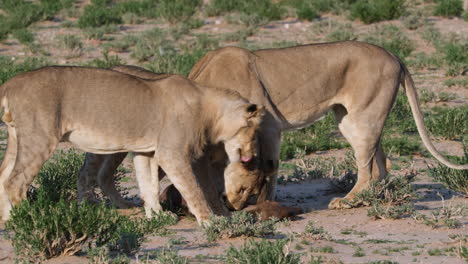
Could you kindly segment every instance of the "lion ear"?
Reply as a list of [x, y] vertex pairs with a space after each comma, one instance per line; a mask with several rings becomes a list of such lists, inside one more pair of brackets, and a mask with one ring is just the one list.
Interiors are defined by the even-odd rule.
[[261, 105], [253, 104], [251, 104], [247, 106], [246, 111], [246, 117], [248, 121], [254, 122], [258, 124], [263, 116], [264, 115], [265, 107]]

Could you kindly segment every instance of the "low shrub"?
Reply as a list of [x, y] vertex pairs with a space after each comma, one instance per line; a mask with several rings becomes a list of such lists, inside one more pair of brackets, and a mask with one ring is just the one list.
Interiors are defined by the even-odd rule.
[[351, 17], [354, 19], [359, 19], [365, 23], [368, 24], [385, 20], [390, 20], [399, 18], [403, 13], [405, 9], [405, 0], [359, 0], [351, 6]]
[[158, 3], [158, 13], [160, 17], [166, 20], [171, 23], [174, 23], [188, 20], [195, 13], [197, 9], [201, 4], [203, 0], [160, 0]]
[[15, 61], [15, 59], [7, 56], [0, 56], [0, 85], [16, 75], [20, 73], [28, 71], [47, 65], [48, 63], [47, 61], [41, 58], [33, 57], [29, 57], [24, 60], [20, 61]]
[[118, 9], [111, 6], [112, 1], [108, 0], [92, 0], [90, 5], [85, 6], [84, 10], [82, 14], [78, 20], [78, 26], [81, 28], [98, 27], [106, 25], [114, 24], [118, 24], [122, 23], [121, 15]]
[[11, 219], [7, 221], [5, 226], [9, 233], [8, 237], [12, 242], [16, 255], [27, 260], [41, 260], [63, 255], [72, 255], [81, 250], [87, 244], [94, 242], [100, 246], [117, 238], [115, 231], [118, 227], [119, 217], [117, 211], [107, 208], [103, 205], [96, 206], [85, 203], [79, 204], [74, 201], [68, 201], [61, 198], [58, 202], [50, 200], [44, 197], [41, 197], [34, 202], [26, 200], [19, 205], [14, 207], [11, 212]]
[[258, 242], [257, 241], [249, 240], [248, 242], [238, 249], [237, 249], [232, 246], [228, 249], [228, 251], [224, 259], [225, 263], [229, 264], [246, 263], [258, 263], [281, 264], [300, 264], [300, 255], [289, 250], [289, 240], [280, 240], [274, 241], [262, 240]]
[[461, 0], [436, 0], [437, 3], [434, 11], [434, 15], [439, 16], [449, 17], [460, 16], [463, 12], [463, 1]]
[[221, 216], [212, 216], [210, 219], [210, 224], [203, 226], [203, 230], [208, 241], [214, 241], [220, 238], [230, 238], [242, 236], [248, 236], [261, 237], [261, 236], [273, 234], [276, 228], [275, 226], [279, 221], [276, 219], [272, 219], [259, 222], [257, 216], [248, 213], [244, 211], [239, 212], [233, 212], [231, 216], [227, 217]]
[[73, 151], [65, 152], [61, 151], [44, 165], [36, 179], [34, 186], [29, 192], [28, 199], [12, 209], [11, 219], [6, 224], [9, 238], [12, 242], [18, 257], [28, 261], [41, 260], [62, 255], [72, 255], [87, 247], [108, 245], [113, 249], [126, 253], [133, 253], [141, 244], [144, 235], [149, 233], [161, 235], [167, 232], [165, 227], [176, 223], [178, 218], [174, 214], [161, 212], [151, 219], [131, 219], [126, 216], [120, 216], [117, 211], [102, 204], [98, 205], [92, 205], [86, 202], [78, 204], [75, 200], [77, 189], [76, 185], [78, 172], [83, 162], [83, 155]]
[[12, 34], [14, 38], [15, 38], [21, 43], [26, 45], [31, 43], [34, 42], [34, 34], [29, 31], [26, 29], [21, 29], [17, 30], [14, 30]]
[[317, 227], [315, 221], [308, 221], [304, 229], [304, 231], [299, 235], [302, 237], [310, 238], [316, 240], [331, 240], [331, 237], [329, 233], [322, 227]]
[[[429, 168], [428, 172], [429, 176], [433, 178], [435, 181], [443, 183], [445, 187], [458, 192], [468, 195], [468, 170], [457, 170], [449, 168], [444, 165], [440, 164]], [[468, 164], [468, 152], [466, 148], [464, 157], [460, 158], [454, 157], [449, 157], [452, 161], [458, 164]]]
[[397, 56], [404, 61], [411, 53], [415, 48], [414, 43], [397, 27], [393, 25], [386, 25], [381, 27], [376, 31], [364, 38], [364, 41], [380, 46], [391, 52]]
[[464, 107], [450, 108], [441, 108], [435, 109], [434, 113], [429, 116], [426, 120], [426, 126], [432, 134], [443, 138], [449, 140], [460, 140], [468, 134], [468, 127], [461, 124], [468, 124], [468, 106], [462, 106]]
[[206, 6], [206, 11], [208, 16], [214, 16], [226, 14], [231, 12], [235, 12], [244, 13], [247, 15], [253, 15], [257, 16], [261, 19], [266, 21], [280, 19], [284, 11], [281, 5], [273, 3], [271, 0], [260, 0], [256, 1], [244, 0], [233, 1], [229, 0], [212, 0], [208, 6]]
[[337, 132], [337, 125], [333, 113], [328, 113], [323, 120], [318, 121], [306, 128], [296, 131], [283, 133], [280, 149], [280, 159], [283, 160], [290, 159], [298, 155], [305, 154], [309, 154], [315, 151], [323, 150], [327, 150], [335, 148], [342, 148], [347, 146], [347, 144], [338, 140], [339, 139], [333, 135]]

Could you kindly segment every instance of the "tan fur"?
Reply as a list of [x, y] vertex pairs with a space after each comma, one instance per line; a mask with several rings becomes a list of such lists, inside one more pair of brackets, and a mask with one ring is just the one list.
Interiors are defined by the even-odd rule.
[[[439, 161], [452, 168], [467, 169], [468, 165], [460, 165], [452, 164], [436, 151], [427, 134], [419, 107], [415, 88], [409, 72], [399, 59], [384, 49], [370, 44], [353, 41], [337, 42], [308, 45], [278, 49], [269, 49], [252, 52], [241, 48], [229, 47], [207, 53], [192, 69], [189, 78], [201, 84], [235, 90], [251, 102], [264, 105], [267, 111], [259, 133], [262, 168], [266, 178], [259, 200], [270, 200], [274, 198], [279, 155], [280, 136], [282, 131], [292, 130], [308, 126], [332, 109], [335, 114], [339, 129], [354, 149], [358, 170], [358, 179], [356, 185], [343, 199], [352, 199], [356, 193], [367, 188], [371, 180], [377, 180], [386, 176], [386, 158], [380, 143], [380, 139], [385, 120], [392, 107], [400, 84], [404, 85], [416, 123], [424, 144]], [[347, 204], [340, 198], [332, 201], [329, 208], [344, 208]]]
[[[199, 162], [199, 166], [194, 166], [194, 172], [212, 207], [215, 214], [223, 215], [228, 212], [221, 198], [221, 193], [227, 193], [226, 197], [227, 202], [237, 200], [240, 186], [245, 186], [252, 190], [251, 194], [258, 194], [260, 185], [258, 181], [262, 179], [258, 175], [258, 170], [252, 168], [257, 165], [255, 160], [242, 165], [238, 162], [228, 166], [229, 172], [222, 175], [228, 161], [224, 145], [210, 146]], [[95, 201], [95, 194], [93, 189], [96, 184], [100, 187], [104, 194], [108, 196], [115, 205], [120, 208], [128, 208], [135, 205], [125, 200], [116, 190], [113, 178], [114, 173], [125, 157], [126, 153], [120, 153], [105, 155], [101, 155], [90, 153], [86, 153], [84, 165], [81, 168], [78, 180], [78, 195], [79, 199], [86, 199], [91, 201]], [[240, 147], [240, 154], [244, 159], [247, 158], [253, 159], [257, 154], [256, 132], [260, 121], [260, 116], [249, 118], [249, 126], [240, 130], [238, 134], [239, 141], [244, 143]], [[111, 68], [112, 70], [128, 74], [147, 79], [156, 80], [167, 77], [167, 74], [156, 74], [139, 67], [126, 65], [122, 65]], [[238, 184], [226, 186], [226, 190], [220, 187], [227, 184], [216, 184], [219, 180], [227, 182], [235, 182]], [[161, 179], [164, 174], [162, 170], [159, 174]], [[212, 183], [211, 179], [220, 179]], [[145, 176], [138, 174], [137, 178]], [[209, 162], [202, 162], [208, 158]], [[236, 146], [230, 148], [236, 150]]]
[[[68, 141], [85, 151], [100, 154], [107, 154], [131, 151], [139, 156], [154, 152], [150, 158], [149, 179], [152, 183], [157, 182], [159, 167], [163, 169], [187, 202], [188, 206], [199, 222], [206, 221], [213, 212], [193, 172], [191, 163], [202, 155], [206, 144], [222, 143], [235, 147], [244, 144], [238, 134], [240, 130], [253, 126], [258, 126], [263, 112], [261, 107], [254, 106], [234, 92], [227, 92], [221, 89], [202, 87], [184, 78], [177, 76], [168, 76], [159, 80], [147, 80], [109, 70], [81, 67], [55, 67], [46, 67], [19, 75], [6, 82], [1, 88], [2, 107], [6, 113], [10, 113], [12, 121], [8, 123], [9, 135], [9, 147], [17, 147], [7, 152], [8, 157], [2, 163], [0, 178], [0, 211], [4, 219], [8, 218], [10, 208], [25, 198], [27, 189], [45, 161], [49, 158], [60, 141]], [[232, 163], [237, 159], [228, 154], [237, 151], [224, 147]], [[158, 210], [159, 203], [150, 200], [153, 210]], [[150, 187], [148, 197], [158, 197]], [[144, 165], [141, 169], [148, 170]]]

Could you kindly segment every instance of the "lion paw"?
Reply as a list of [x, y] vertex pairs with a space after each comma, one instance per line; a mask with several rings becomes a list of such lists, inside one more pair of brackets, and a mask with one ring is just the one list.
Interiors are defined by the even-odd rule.
[[335, 198], [329, 203], [328, 208], [331, 209], [348, 209], [352, 208], [348, 201], [350, 200], [343, 198]]

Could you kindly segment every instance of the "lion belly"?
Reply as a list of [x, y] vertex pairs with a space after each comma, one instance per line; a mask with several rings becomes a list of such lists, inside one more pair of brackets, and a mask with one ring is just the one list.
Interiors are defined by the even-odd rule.
[[80, 130], [76, 130], [70, 133], [68, 137], [68, 141], [72, 143], [84, 151], [99, 154], [107, 154], [119, 152], [133, 151], [136, 152], [150, 152], [155, 150], [155, 146], [151, 141], [144, 138], [129, 140], [129, 138], [120, 138], [115, 136], [111, 134], [106, 135], [87, 130], [82, 129]]

